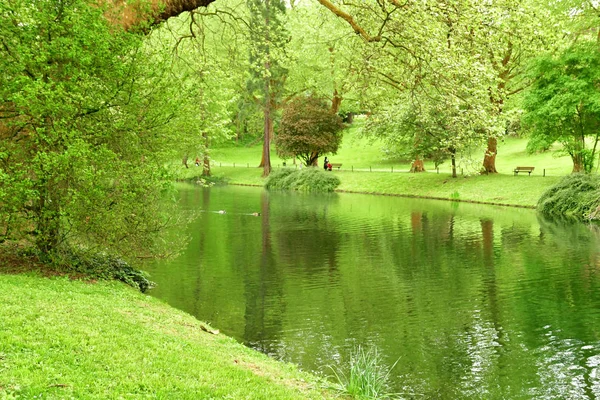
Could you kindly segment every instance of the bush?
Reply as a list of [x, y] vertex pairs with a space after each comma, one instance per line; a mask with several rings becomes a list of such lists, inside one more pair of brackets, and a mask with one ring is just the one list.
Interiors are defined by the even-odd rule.
[[125, 261], [113, 255], [102, 253], [87, 253], [70, 250], [60, 252], [60, 256], [56, 257], [53, 264], [63, 272], [70, 273], [79, 273], [91, 278], [110, 280], [119, 280], [139, 290], [143, 293], [156, 285], [148, 279], [148, 274], [143, 271], [134, 268]]
[[537, 208], [543, 214], [549, 216], [570, 218], [580, 220], [600, 220], [600, 177], [596, 175], [582, 174], [574, 174], [564, 178], [544, 193], [539, 200]]
[[325, 171], [318, 168], [311, 167], [297, 170], [286, 168], [275, 170], [269, 176], [265, 184], [265, 189], [270, 189], [293, 190], [309, 192], [333, 192], [340, 183], [340, 179], [331, 172]]

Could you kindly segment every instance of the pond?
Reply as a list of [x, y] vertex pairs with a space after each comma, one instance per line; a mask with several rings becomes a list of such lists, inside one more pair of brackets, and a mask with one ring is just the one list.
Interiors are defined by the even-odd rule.
[[534, 211], [439, 201], [339, 193], [318, 195], [272, 192], [246, 187], [203, 187], [181, 186], [182, 207], [199, 212], [189, 228], [190, 241], [184, 253], [174, 260], [154, 265], [149, 271], [158, 285], [152, 294], [214, 326], [248, 346], [281, 360], [297, 363], [304, 369], [327, 375], [348, 364], [350, 352], [358, 346], [378, 348], [386, 365], [397, 363], [391, 373], [392, 391], [406, 398], [472, 399], [593, 398], [600, 396], [600, 235], [587, 226], [552, 223], [539, 218]]

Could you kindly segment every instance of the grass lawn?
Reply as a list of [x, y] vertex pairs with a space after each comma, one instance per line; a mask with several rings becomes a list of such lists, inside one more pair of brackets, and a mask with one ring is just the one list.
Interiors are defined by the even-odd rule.
[[[384, 146], [381, 141], [364, 138], [361, 133], [364, 125], [363, 119], [357, 118], [355, 123], [345, 131], [343, 140], [337, 154], [328, 156], [332, 163], [342, 163], [342, 170], [379, 170], [386, 171], [405, 172], [410, 171], [410, 161], [391, 157], [383, 151]], [[545, 169], [546, 176], [563, 176], [569, 174], [572, 169], [572, 162], [568, 155], [558, 155], [554, 152], [559, 146], [555, 146], [551, 151], [531, 155], [526, 152], [527, 139], [521, 138], [508, 137], [498, 142], [498, 154], [496, 162], [497, 169], [501, 174], [512, 175], [515, 167], [520, 166], [531, 166], [535, 167], [534, 175], [543, 175]], [[215, 148], [210, 151], [214, 166], [231, 166], [235, 163], [235, 167], [257, 167], [261, 159], [262, 149], [262, 142], [250, 146], [244, 145]], [[281, 167], [284, 160], [277, 156], [273, 144], [271, 154], [271, 162], [274, 167]], [[471, 150], [473, 160], [483, 160], [484, 147]], [[448, 160], [440, 166], [440, 173], [450, 174], [450, 162]], [[426, 162], [425, 166], [428, 171], [435, 171], [433, 163]], [[287, 160], [288, 166], [293, 165], [292, 160]]]
[[[528, 140], [519, 138], [506, 138], [498, 143], [497, 167], [499, 174], [484, 176], [476, 174], [467, 175], [452, 180], [449, 162], [442, 164], [438, 172], [430, 162], [425, 165], [428, 172], [419, 174], [409, 174], [410, 162], [384, 156], [381, 142], [363, 138], [360, 133], [363, 123], [359, 120], [345, 132], [343, 141], [337, 155], [329, 157], [332, 162], [342, 163], [342, 169], [332, 171], [340, 177], [341, 184], [337, 190], [353, 192], [429, 197], [467, 201], [534, 207], [542, 193], [561, 178], [571, 172], [572, 164], [568, 156], [556, 156], [554, 152], [529, 155], [524, 151]], [[212, 172], [214, 176], [223, 178], [230, 183], [262, 186], [265, 180], [261, 177], [262, 169], [257, 168], [262, 155], [262, 145], [258, 143], [251, 146], [234, 146], [212, 149], [211, 154], [213, 161]], [[199, 168], [192, 167], [186, 170], [181, 166], [178, 171], [182, 179], [192, 179], [200, 172]], [[532, 166], [536, 168], [531, 176], [524, 174], [514, 176], [512, 171], [518, 166]], [[272, 150], [272, 164], [274, 168], [282, 168], [283, 161]], [[474, 158], [482, 158], [484, 148], [473, 150]], [[287, 166], [294, 166], [291, 160], [287, 160]]]
[[117, 282], [88, 283], [61, 278], [44, 278], [38, 275], [0, 275], [0, 322], [0, 399], [24, 398], [63, 399], [151, 398], [156, 399], [318, 399], [335, 397], [332, 393], [319, 389], [321, 383], [313, 376], [300, 372], [294, 365], [277, 362], [220, 334], [211, 334], [202, 329], [205, 325], [191, 316]]

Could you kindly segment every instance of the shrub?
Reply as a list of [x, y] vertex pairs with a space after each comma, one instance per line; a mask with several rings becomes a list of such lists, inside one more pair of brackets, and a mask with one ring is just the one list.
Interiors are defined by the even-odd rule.
[[143, 292], [144, 292], [156, 285], [148, 279], [148, 274], [131, 266], [124, 260], [113, 255], [104, 253], [88, 253], [80, 251], [69, 250], [61, 251], [59, 256], [54, 258], [54, 265], [63, 272], [70, 273], [77, 273], [82, 274], [91, 278], [108, 280], [112, 279], [121, 281]]
[[583, 174], [573, 174], [564, 178], [544, 193], [539, 200], [537, 207], [542, 214], [549, 216], [573, 218], [579, 220], [583, 220], [600, 219], [598, 210], [600, 206], [600, 177], [595, 175]]
[[311, 167], [297, 170], [286, 168], [275, 170], [269, 176], [265, 184], [265, 189], [270, 189], [293, 190], [309, 192], [333, 192], [340, 183], [340, 180], [333, 173], [316, 168]]

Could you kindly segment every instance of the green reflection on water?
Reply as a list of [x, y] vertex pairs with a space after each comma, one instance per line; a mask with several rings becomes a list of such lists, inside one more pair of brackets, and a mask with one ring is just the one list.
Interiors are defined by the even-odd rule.
[[594, 398], [600, 391], [596, 368], [600, 362], [600, 324], [598, 278], [600, 267], [599, 236], [583, 225], [559, 225], [538, 219], [534, 211], [457, 203], [345, 194], [309, 195], [294, 193], [271, 193], [253, 188], [229, 187], [206, 189], [182, 186], [182, 207], [199, 211], [199, 216], [190, 227], [191, 240], [187, 251], [176, 260], [154, 266], [150, 272], [159, 285], [153, 294], [213, 325], [242, 342], [275, 357], [297, 363], [307, 369], [329, 373], [328, 365], [344, 364], [351, 349], [358, 344], [378, 346], [389, 364], [400, 358], [392, 374], [395, 392], [427, 398]]

